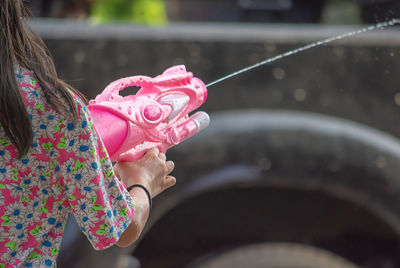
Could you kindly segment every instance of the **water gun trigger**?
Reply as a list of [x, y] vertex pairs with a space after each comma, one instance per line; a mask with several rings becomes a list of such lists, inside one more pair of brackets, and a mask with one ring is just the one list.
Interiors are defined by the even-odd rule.
[[[200, 79], [193, 77], [192, 73], [186, 71], [185, 65], [170, 67], [162, 74], [153, 78], [145, 76], [136, 76], [120, 79], [111, 83], [106, 89], [93, 100], [89, 101], [89, 110], [91, 114], [96, 128], [109, 154], [112, 161], [134, 161], [140, 159], [146, 151], [157, 146], [161, 152], [165, 152], [171, 147], [187, 139], [208, 126], [210, 120], [208, 115], [204, 112], [199, 112], [189, 117], [189, 114], [205, 102], [207, 95], [207, 88]], [[132, 85], [141, 86], [140, 90], [134, 95], [123, 97], [118, 94], [124, 88]]]

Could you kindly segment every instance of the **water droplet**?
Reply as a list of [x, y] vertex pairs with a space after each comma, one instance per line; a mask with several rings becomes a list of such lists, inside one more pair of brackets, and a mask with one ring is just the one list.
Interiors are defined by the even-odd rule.
[[285, 70], [282, 68], [277, 67], [279, 68], [274, 68], [273, 71], [273, 75], [276, 80], [283, 80], [285, 78], [286, 74]]
[[79, 64], [83, 63], [86, 57], [86, 56], [85, 52], [81, 51], [77, 51], [74, 55], [74, 61], [78, 64]]
[[307, 96], [307, 92], [303, 89], [301, 88], [297, 88], [299, 89], [295, 89], [294, 93], [294, 97], [297, 101], [301, 102], [305, 100]]
[[264, 47], [267, 52], [275, 52], [276, 50], [276, 45], [274, 44], [265, 44]]
[[345, 51], [344, 49], [340, 47], [337, 47], [333, 49], [333, 52], [335, 56], [339, 57], [343, 57], [345, 52]]
[[382, 156], [379, 156], [377, 157], [375, 162], [377, 167], [380, 168], [384, 168], [386, 165], [386, 158]]
[[394, 101], [396, 105], [400, 106], [400, 92], [399, 92], [397, 93], [396, 93], [394, 97]]
[[258, 165], [261, 169], [265, 171], [270, 169], [272, 167], [272, 163], [271, 163], [270, 159], [269, 159], [265, 157], [258, 160]]

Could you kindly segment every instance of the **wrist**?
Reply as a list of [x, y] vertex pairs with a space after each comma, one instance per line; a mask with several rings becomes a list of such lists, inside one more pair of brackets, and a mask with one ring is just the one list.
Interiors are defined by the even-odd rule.
[[131, 192], [133, 188], [138, 188], [142, 189], [145, 193], [148, 199], [149, 203], [149, 209], [150, 207], [149, 211], [151, 211], [152, 207], [152, 198], [150, 193], [148, 189], [142, 184], [137, 183], [130, 185], [126, 188], [128, 192]]
[[145, 174], [131, 174], [128, 176], [122, 177], [122, 180], [125, 186], [128, 187], [132, 185], [137, 184], [143, 185], [146, 189], [150, 190], [150, 186], [148, 182], [149, 181], [151, 181], [151, 178]]

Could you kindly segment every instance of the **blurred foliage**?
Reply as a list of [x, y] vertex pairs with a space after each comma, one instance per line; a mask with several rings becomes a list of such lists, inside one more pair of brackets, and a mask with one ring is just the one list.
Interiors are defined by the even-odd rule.
[[164, 24], [168, 21], [167, 17], [165, 4], [163, 0], [96, 0], [92, 5], [90, 15], [96, 22], [121, 21], [129, 21], [137, 23], [142, 23], [156, 25]]

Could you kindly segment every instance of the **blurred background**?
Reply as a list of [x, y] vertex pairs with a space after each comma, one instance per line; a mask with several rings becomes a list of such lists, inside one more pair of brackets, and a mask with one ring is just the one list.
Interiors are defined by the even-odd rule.
[[307, 23], [374, 23], [396, 17], [400, 9], [398, 1], [392, 0], [285, 0], [207, 0], [200, 1], [196, 0], [77, 0], [36, 0], [28, 2], [32, 9], [35, 16], [44, 17], [75, 18], [81, 19], [92, 18], [102, 21], [128, 21], [160, 24], [169, 21], [203, 21], [248, 22], [276, 22]]
[[[177, 185], [156, 198], [149, 222], [141, 239], [131, 247], [122, 249], [116, 247], [100, 252], [94, 252], [72, 217], [67, 225], [59, 261], [59, 267], [126, 267], [163, 268], [176, 267], [221, 268], [234, 267], [385, 268], [400, 268], [400, 116], [400, 28], [395, 25], [332, 42], [285, 58], [209, 87], [207, 100], [201, 108], [211, 115], [211, 124], [209, 128], [169, 150], [167, 156], [176, 162]], [[142, 74], [154, 77], [173, 65], [182, 64], [206, 83], [242, 68], [308, 44], [400, 17], [400, 1], [395, 0], [42, 0], [26, 1], [33, 11], [32, 26], [44, 39], [54, 58], [59, 75], [92, 99], [111, 82], [122, 77]], [[126, 89], [125, 94], [134, 94], [136, 89]]]

